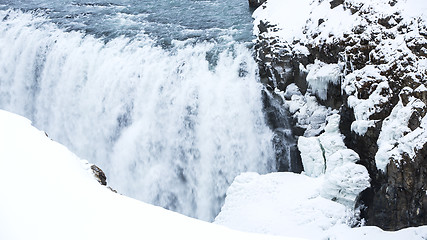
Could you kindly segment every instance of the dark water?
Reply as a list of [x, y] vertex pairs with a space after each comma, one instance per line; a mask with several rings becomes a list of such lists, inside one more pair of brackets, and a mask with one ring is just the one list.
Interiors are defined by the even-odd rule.
[[221, 42], [228, 41], [230, 37], [235, 41], [248, 42], [252, 39], [252, 24], [251, 13], [246, 0], [139, 0], [76, 0], [72, 1], [54, 0], [3, 0], [0, 9], [8, 9], [12, 8], [45, 16], [60, 27], [69, 31], [80, 31], [108, 41], [119, 36], [125, 36], [131, 38], [137, 37], [142, 34], [147, 34], [161, 44], [166, 46], [170, 45], [172, 40], [213, 41]]

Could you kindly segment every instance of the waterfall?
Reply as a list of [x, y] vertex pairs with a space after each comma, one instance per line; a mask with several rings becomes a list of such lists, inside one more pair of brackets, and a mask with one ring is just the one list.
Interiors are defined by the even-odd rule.
[[106, 172], [110, 185], [122, 194], [194, 217], [212, 221], [221, 208], [227, 188], [239, 173], [249, 171], [265, 173], [276, 169], [272, 141], [273, 133], [266, 125], [262, 109], [261, 85], [257, 80], [257, 65], [254, 61], [250, 50], [241, 43], [230, 41], [220, 46], [214, 42], [189, 43], [176, 41], [167, 49], [157, 46], [154, 41], [142, 33], [133, 38], [120, 37], [105, 41], [81, 32], [63, 30], [43, 17], [11, 10], [0, 12], [0, 100], [0, 108], [17, 113], [30, 118], [35, 126], [46, 131], [52, 139], [65, 145], [78, 155], [98, 165]]

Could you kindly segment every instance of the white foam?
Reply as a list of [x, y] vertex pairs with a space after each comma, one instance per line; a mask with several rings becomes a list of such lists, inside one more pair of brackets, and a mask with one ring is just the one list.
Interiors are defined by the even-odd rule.
[[[227, 187], [238, 174], [244, 171], [256, 171], [264, 173], [275, 169], [271, 144], [272, 133], [265, 124], [260, 93], [262, 86], [257, 82], [256, 71], [257, 65], [253, 59], [251, 51], [242, 44], [229, 43], [232, 49], [219, 51], [215, 44], [205, 43], [176, 46], [170, 51], [154, 46], [150, 39], [130, 40], [126, 38], [118, 38], [106, 43], [87, 35], [76, 32], [65, 32], [41, 18], [18, 12], [0, 12], [0, 20], [9, 15], [0, 25], [0, 45], [9, 47], [0, 49], [0, 107], [23, 115], [33, 120], [36, 126], [48, 132], [50, 137], [66, 145], [80, 156], [90, 160], [105, 170], [113, 187], [123, 194], [195, 217], [211, 221], [220, 208]], [[214, 52], [219, 52], [210, 63], [207, 59]]]

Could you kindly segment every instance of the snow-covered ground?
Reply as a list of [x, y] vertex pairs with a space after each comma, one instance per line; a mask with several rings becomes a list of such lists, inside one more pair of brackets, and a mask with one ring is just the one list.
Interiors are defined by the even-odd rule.
[[255, 173], [244, 173], [237, 177], [229, 188], [224, 206], [214, 222], [239, 230], [251, 232], [312, 239], [427, 239], [427, 226], [407, 229], [395, 232], [386, 232], [376, 227], [349, 227], [363, 225], [363, 220], [357, 219], [358, 209], [354, 210], [355, 201], [358, 194], [371, 184], [366, 168], [354, 163], [360, 158], [355, 151], [346, 148], [338, 128], [340, 119], [337, 113], [328, 118], [324, 133], [317, 137], [300, 137], [298, 146], [302, 153], [302, 159], [305, 171], [301, 174], [287, 173], [273, 173], [262, 175]]
[[300, 174], [288, 173], [274, 173], [263, 175], [255, 173], [244, 173], [237, 177], [228, 190], [225, 204], [216, 219], [215, 223], [243, 231], [278, 235], [310, 239], [326, 239], [359, 240], [363, 239], [382, 240], [399, 240], [406, 239], [416, 240], [427, 239], [427, 226], [409, 228], [394, 232], [386, 232], [377, 227], [367, 226], [352, 228], [348, 225], [353, 223], [352, 212], [342, 204], [328, 199], [322, 196], [322, 190], [326, 181], [324, 176], [316, 178]]
[[80, 159], [65, 147], [49, 139], [44, 132], [32, 127], [30, 121], [17, 115], [0, 110], [0, 239], [5, 240], [68, 239], [72, 240], [95, 239], [283, 239], [278, 237], [239, 232], [228, 228], [194, 219], [117, 194], [106, 187], [99, 184], [93, 176], [88, 162]]

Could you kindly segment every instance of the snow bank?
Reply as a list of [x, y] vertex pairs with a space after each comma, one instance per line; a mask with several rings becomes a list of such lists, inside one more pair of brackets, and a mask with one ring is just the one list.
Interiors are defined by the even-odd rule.
[[63, 146], [49, 139], [44, 133], [32, 127], [30, 121], [22, 117], [0, 110], [0, 239], [14, 240], [19, 239], [68, 239], [72, 240], [81, 239], [277, 239], [274, 237], [243, 233], [231, 230], [224, 227], [190, 218], [164, 209], [146, 204], [112, 192], [107, 188], [101, 185], [94, 179], [88, 163], [80, 159]]
[[320, 196], [320, 190], [322, 183], [322, 179], [317, 179], [302, 175], [291, 173], [273, 173], [265, 175], [260, 175], [256, 173], [244, 173], [237, 177], [228, 190], [225, 203], [220, 213], [215, 219], [215, 223], [227, 226], [236, 229], [244, 231], [275, 234], [276, 235], [283, 235], [313, 239], [319, 239], [323, 232], [338, 223], [342, 223], [346, 218], [345, 207], [338, 203], [330, 201]]
[[[331, 9], [330, 1], [323, 1], [301, 0], [297, 1], [287, 0], [269, 0], [264, 5], [256, 10], [253, 15], [255, 19], [254, 24], [254, 33], [259, 34], [257, 26], [260, 21], [268, 22], [277, 25], [277, 31], [271, 34], [279, 37], [283, 40], [291, 43], [295, 40], [300, 40], [314, 31], [320, 31], [317, 40], [332, 40], [331, 36], [342, 37], [344, 33], [361, 22], [360, 16], [351, 13], [350, 9], [343, 11], [343, 8], [339, 7]], [[400, 1], [393, 6], [388, 5], [389, 0], [354, 0], [349, 2], [355, 6], [360, 6], [360, 11], [367, 11], [378, 12], [390, 15], [396, 12], [407, 18], [418, 17], [427, 20], [427, 2], [423, 0], [412, 0]], [[322, 24], [327, 21], [334, 24]]]
[[351, 228], [347, 225], [351, 220], [352, 213], [348, 211], [344, 205], [324, 198], [321, 194], [321, 189], [325, 178], [314, 178], [303, 175], [291, 173], [274, 173], [263, 175], [255, 173], [244, 173], [237, 177], [228, 190], [225, 203], [220, 213], [215, 219], [215, 223], [244, 231], [313, 239], [341, 239], [345, 240], [352, 239], [358, 240], [363, 239], [384, 240], [397, 239], [425, 239], [427, 235], [427, 226], [406, 229], [396, 232], [386, 232], [376, 227], [369, 227]]

